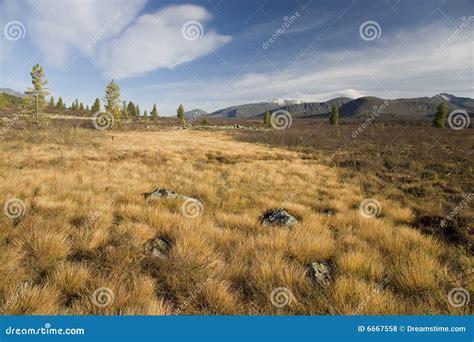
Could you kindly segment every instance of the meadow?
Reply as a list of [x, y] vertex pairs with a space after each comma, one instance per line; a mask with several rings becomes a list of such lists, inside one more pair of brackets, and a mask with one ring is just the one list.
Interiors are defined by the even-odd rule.
[[[195, 129], [178, 130], [169, 125], [129, 129], [125, 127], [102, 131], [84, 127], [17, 125], [0, 136], [0, 198], [3, 203], [17, 199], [9, 215], [0, 215], [0, 313], [10, 315], [87, 314], [110, 315], [263, 315], [295, 314], [310, 315], [472, 314], [472, 305], [453, 306], [448, 295], [453, 288], [462, 287], [474, 293], [473, 277], [472, 201], [466, 196], [472, 193], [472, 135], [469, 129], [460, 131], [420, 126], [374, 125], [356, 139], [350, 139], [357, 124], [340, 125], [336, 128], [323, 123], [306, 123], [302, 120], [287, 130], [255, 129], [209, 129], [196, 125]], [[284, 208], [300, 222], [291, 228], [263, 225], [259, 219], [268, 209]], [[199, 200], [199, 206], [189, 213], [180, 198], [163, 198], [147, 201], [142, 194], [163, 187]], [[307, 264], [324, 260], [332, 265], [330, 281], [322, 286], [308, 276]], [[161, 256], [154, 255], [153, 248], [155, 239], [166, 241], [167, 247]]]

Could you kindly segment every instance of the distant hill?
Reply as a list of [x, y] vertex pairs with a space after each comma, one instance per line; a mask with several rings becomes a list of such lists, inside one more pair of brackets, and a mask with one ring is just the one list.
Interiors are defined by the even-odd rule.
[[0, 88], [0, 94], [6, 94], [8, 95], [17, 97], [21, 98], [25, 98], [28, 96], [24, 94], [8, 88]]
[[279, 109], [289, 111], [293, 118], [307, 118], [330, 115], [329, 114], [333, 105], [339, 106], [340, 117], [344, 118], [361, 117], [369, 116], [376, 112], [380, 118], [401, 119], [421, 119], [435, 114], [440, 103], [444, 101], [447, 105], [449, 111], [459, 109], [464, 110], [472, 115], [474, 112], [474, 99], [458, 97], [446, 93], [442, 93], [431, 97], [427, 97], [387, 100], [380, 98], [368, 96], [355, 99], [344, 97], [335, 98], [325, 102], [311, 102], [281, 106], [275, 103], [261, 102], [263, 103], [244, 104], [221, 109], [209, 114], [210, 117], [219, 118], [251, 118], [262, 117], [266, 110], [272, 112]]
[[209, 114], [205, 111], [201, 109], [195, 109], [185, 112], [185, 117], [190, 118], [204, 116], [208, 115]]

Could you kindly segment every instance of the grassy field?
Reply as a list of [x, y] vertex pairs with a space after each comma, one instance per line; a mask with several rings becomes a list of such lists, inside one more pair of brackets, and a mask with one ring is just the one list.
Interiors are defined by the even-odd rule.
[[[472, 314], [472, 305], [452, 306], [447, 295], [453, 288], [463, 287], [473, 294], [472, 224], [473, 204], [466, 196], [472, 193], [472, 132], [395, 125], [373, 126], [354, 140], [351, 135], [357, 125], [342, 125], [337, 129], [320, 123], [296, 124], [285, 131], [259, 130], [175, 130], [168, 128], [152, 130], [99, 130], [65, 127], [14, 127], [0, 137], [1, 173], [0, 193], [2, 204], [17, 198], [15, 215], [0, 215], [0, 301], [2, 314], [225, 314], [301, 314], [305, 315], [342, 314]], [[203, 205], [190, 215], [179, 199], [159, 199], [147, 202], [141, 194], [162, 187], [200, 200]], [[291, 229], [262, 225], [258, 220], [268, 209], [283, 207], [301, 221]], [[334, 268], [331, 282], [325, 286], [315, 284], [306, 274], [306, 264], [322, 260], [330, 262]], [[154, 257], [150, 247], [156, 237], [169, 242], [169, 250], [164, 257]], [[375, 215], [363, 215], [368, 198], [378, 205]], [[275, 305], [275, 289], [279, 289], [285, 305]]]

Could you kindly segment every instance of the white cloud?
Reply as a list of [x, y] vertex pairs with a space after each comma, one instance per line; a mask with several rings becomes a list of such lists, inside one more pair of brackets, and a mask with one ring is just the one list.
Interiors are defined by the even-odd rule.
[[[213, 52], [231, 40], [231, 37], [220, 35], [213, 31], [202, 32], [202, 37], [195, 40], [188, 40], [183, 37], [182, 30], [184, 24], [191, 21], [195, 21], [202, 25], [211, 19], [211, 15], [202, 7], [191, 5], [182, 5], [165, 8], [153, 14], [143, 15], [119, 37], [108, 42], [100, 48], [97, 61], [105, 70], [106, 75], [115, 78], [124, 78], [136, 76], [161, 68], [172, 68]], [[201, 27], [196, 27], [199, 32]]]
[[[60, 68], [66, 67], [74, 56], [77, 51], [89, 56], [93, 56], [95, 50], [100, 43], [117, 35], [136, 17], [146, 4], [146, 0], [135, 0], [131, 1], [121, 0], [110, 0], [94, 1], [90, 0], [80, 1], [68, 1], [46, 0], [38, 1], [30, 0], [26, 3], [27, 9], [26, 25], [29, 37], [35, 46], [41, 51], [49, 65]], [[92, 40], [97, 40], [94, 44]], [[85, 48], [90, 45], [90, 49]]]
[[90, 0], [78, 1], [36, 0], [10, 2], [10, 6], [0, 5], [2, 10], [18, 19], [19, 13], [27, 29], [27, 36], [43, 55], [47, 65], [61, 69], [68, 67], [78, 53], [87, 56], [107, 77], [122, 78], [129, 78], [162, 68], [172, 68], [211, 53], [230, 41], [231, 37], [218, 34], [211, 30], [202, 32], [202, 37], [192, 41], [184, 39], [182, 35], [182, 26], [189, 21], [197, 21], [201, 26], [213, 18], [204, 7], [192, 5], [183, 5], [166, 7], [153, 14], [139, 15], [148, 0]]

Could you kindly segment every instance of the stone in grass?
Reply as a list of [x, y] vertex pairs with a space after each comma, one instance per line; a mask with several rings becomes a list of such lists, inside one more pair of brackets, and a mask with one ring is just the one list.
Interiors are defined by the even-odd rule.
[[309, 278], [319, 285], [323, 286], [327, 286], [331, 282], [333, 278], [334, 268], [333, 264], [329, 261], [323, 260], [318, 260], [320, 261], [313, 262], [307, 265], [306, 267]]
[[151, 253], [153, 257], [163, 258], [162, 259], [166, 258], [169, 252], [170, 248], [170, 244], [166, 239], [162, 238], [157, 238], [153, 240], [148, 244], [148, 249]]
[[293, 226], [298, 223], [298, 220], [292, 215], [282, 208], [274, 209], [268, 211], [261, 216], [261, 221], [264, 226], [269, 226], [276, 225], [285, 226], [289, 228]]
[[152, 200], [160, 198], [181, 198], [186, 196], [184, 196], [179, 194], [171, 190], [170, 190], [163, 188], [159, 188], [151, 192], [143, 193], [143, 197], [144, 196], [146, 200]]

